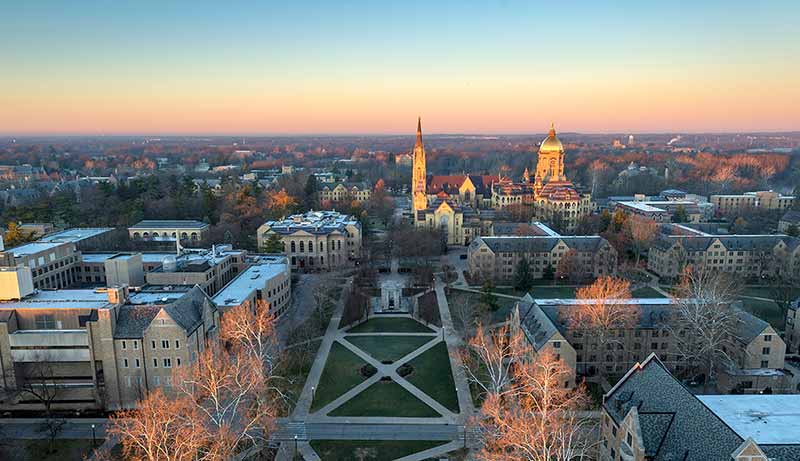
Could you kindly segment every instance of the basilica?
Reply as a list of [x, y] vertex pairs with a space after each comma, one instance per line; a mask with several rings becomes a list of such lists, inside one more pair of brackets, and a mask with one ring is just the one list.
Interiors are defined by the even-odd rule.
[[552, 124], [548, 135], [539, 146], [535, 172], [532, 180], [527, 167], [518, 182], [500, 175], [427, 175], [424, 145], [422, 139], [421, 120], [418, 120], [417, 135], [412, 157], [412, 211], [415, 227], [430, 229], [442, 229], [449, 245], [468, 244], [473, 238], [483, 235], [493, 235], [493, 222], [506, 219], [503, 212], [512, 207], [530, 207], [535, 220], [545, 222], [565, 233], [574, 232], [579, 221], [591, 211], [591, 198], [589, 194], [580, 194], [566, 177], [564, 165], [565, 150]]

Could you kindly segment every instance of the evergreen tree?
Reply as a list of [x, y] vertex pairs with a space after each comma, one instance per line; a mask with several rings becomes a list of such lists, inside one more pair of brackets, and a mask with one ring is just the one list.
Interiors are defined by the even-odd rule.
[[309, 174], [305, 185], [304, 190], [303, 204], [307, 210], [319, 208], [318, 203], [317, 197], [318, 193], [318, 186], [316, 178], [313, 174]]
[[267, 253], [283, 253], [285, 248], [282, 239], [280, 235], [276, 233], [271, 233], [263, 246], [263, 251]]
[[480, 301], [485, 305], [492, 311], [495, 311], [499, 309], [499, 304], [496, 297], [493, 292], [494, 287], [491, 281], [486, 281], [483, 286]]
[[514, 285], [516, 289], [526, 292], [529, 291], [533, 284], [533, 276], [530, 269], [530, 265], [526, 258], [523, 257], [517, 265], [515, 270]]
[[684, 206], [680, 204], [676, 209], [671, 219], [673, 223], [682, 223], [688, 221], [688, 215]]

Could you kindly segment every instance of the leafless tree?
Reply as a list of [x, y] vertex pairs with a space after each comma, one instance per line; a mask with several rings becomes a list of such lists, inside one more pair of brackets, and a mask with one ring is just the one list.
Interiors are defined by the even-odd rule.
[[573, 390], [564, 388], [562, 384], [570, 375], [569, 369], [551, 352], [542, 352], [534, 358], [517, 362], [511, 372], [511, 391], [504, 394], [490, 393], [483, 405], [478, 423], [484, 435], [484, 444], [477, 456], [480, 460], [501, 461], [521, 459], [536, 461], [567, 461], [583, 459], [591, 453], [597, 442], [590, 429], [592, 422], [583, 411], [588, 408], [588, 396], [583, 386]]
[[[566, 311], [566, 321], [571, 329], [579, 331], [588, 337], [591, 343], [595, 344], [602, 353], [620, 343], [619, 332], [633, 328], [639, 319], [640, 311], [638, 306], [625, 302], [631, 298], [629, 281], [608, 276], [604, 276], [599, 278], [591, 285], [578, 289], [575, 298], [583, 302]], [[605, 367], [599, 367], [601, 375]]]
[[52, 362], [41, 353], [37, 353], [30, 362], [23, 367], [24, 373], [22, 385], [18, 389], [21, 395], [32, 399], [43, 405], [45, 420], [42, 427], [48, 436], [48, 448], [52, 451], [55, 440], [65, 424], [63, 419], [55, 417], [53, 410], [53, 405], [62, 395], [62, 391]]
[[675, 308], [674, 314], [668, 325], [675, 340], [676, 347], [681, 360], [693, 368], [703, 370], [705, 374], [704, 391], [708, 392], [708, 386], [720, 367], [732, 361], [731, 351], [739, 348], [737, 334], [741, 322], [740, 313], [732, 304], [736, 294], [736, 282], [726, 274], [709, 269], [687, 266], [682, 275], [681, 282], [674, 298]]
[[478, 323], [474, 336], [470, 337], [465, 348], [461, 352], [461, 359], [466, 376], [469, 381], [477, 386], [487, 395], [501, 396], [513, 390], [512, 384], [512, 370], [516, 363], [533, 358], [533, 351], [520, 328], [507, 324], [491, 330]]
[[636, 256], [636, 266], [638, 267], [642, 250], [651, 244], [655, 237], [658, 229], [658, 225], [654, 220], [637, 215], [633, 215], [626, 221], [626, 225]]

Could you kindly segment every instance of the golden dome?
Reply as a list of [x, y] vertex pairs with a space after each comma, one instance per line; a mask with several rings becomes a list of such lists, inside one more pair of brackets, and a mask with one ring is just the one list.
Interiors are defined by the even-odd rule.
[[563, 152], [564, 150], [563, 146], [561, 141], [557, 138], [553, 123], [551, 126], [548, 137], [542, 141], [539, 150], [540, 153], [554, 153]]

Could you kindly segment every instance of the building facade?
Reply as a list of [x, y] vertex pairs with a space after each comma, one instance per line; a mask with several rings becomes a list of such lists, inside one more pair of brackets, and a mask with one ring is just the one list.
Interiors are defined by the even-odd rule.
[[129, 236], [131, 240], [166, 240], [166, 241], [179, 239], [183, 241], [202, 242], [208, 239], [209, 225], [200, 221], [190, 220], [144, 220], [128, 228]]
[[279, 316], [286, 312], [291, 306], [291, 273], [287, 258], [282, 256], [260, 256], [246, 269], [217, 293], [212, 299], [219, 309], [223, 312], [236, 307], [248, 304], [252, 305], [260, 301], [269, 302], [270, 310], [275, 316]]
[[129, 298], [127, 289], [120, 287], [96, 290], [23, 291], [18, 299], [5, 297], [0, 303], [0, 352], [2, 372], [2, 395], [0, 407], [6, 410], [42, 410], [44, 402], [31, 391], [43, 386], [48, 387], [53, 410], [113, 410], [132, 407], [150, 391], [160, 387], [169, 395], [173, 368], [191, 365], [209, 341], [215, 338], [219, 327], [219, 315], [214, 305], [198, 286], [169, 297], [159, 294], [146, 303], [136, 304]]
[[[537, 350], [548, 341], [561, 341], [556, 348], [560, 350], [565, 364], [580, 377], [620, 375], [652, 353], [657, 353], [664, 363], [671, 371], [684, 376], [695, 371], [688, 368], [680, 353], [670, 325], [676, 314], [676, 301], [668, 298], [636, 298], [612, 301], [636, 307], [636, 321], [632, 326], [616, 332], [614, 339], [601, 348], [590, 333], [570, 324], [570, 311], [580, 308], [582, 304], [588, 304], [592, 300], [566, 299], [534, 299], [528, 294], [518, 305], [520, 322], [533, 346]], [[723, 366], [717, 378], [716, 386], [719, 392], [738, 391], [748, 393], [758, 392], [768, 388], [776, 392], [791, 392], [791, 379], [784, 371], [786, 345], [776, 330], [767, 323], [743, 310], [738, 306], [734, 306], [740, 321], [731, 343], [736, 345], [736, 349], [727, 351], [731, 361]]]
[[259, 248], [264, 248], [271, 235], [280, 235], [284, 248], [283, 254], [287, 256], [292, 269], [313, 270], [328, 270], [351, 266], [361, 256], [362, 236], [360, 223], [355, 217], [332, 211], [314, 211], [304, 214], [293, 215], [279, 221], [268, 221], [257, 229], [257, 237]]
[[725, 214], [740, 211], [746, 209], [755, 209], [785, 211], [792, 207], [796, 198], [793, 196], [788, 196], [777, 192], [771, 191], [765, 191], [747, 192], [743, 194], [711, 195], [709, 199], [716, 209], [717, 214]]
[[363, 183], [358, 184], [354, 183], [340, 183], [333, 185], [327, 185], [323, 186], [319, 193], [321, 202], [354, 202], [359, 204], [363, 204], [369, 201], [371, 197], [372, 190], [367, 184]]
[[615, 273], [617, 264], [617, 251], [601, 236], [562, 236], [558, 235], [536, 236], [519, 236], [479, 237], [470, 244], [467, 254], [469, 272], [474, 277], [484, 280], [491, 280], [497, 284], [507, 284], [513, 281], [517, 266], [523, 258], [527, 260], [534, 278], [539, 279], [555, 274], [564, 258], [574, 258], [571, 266], [580, 271], [577, 278], [588, 279]]

